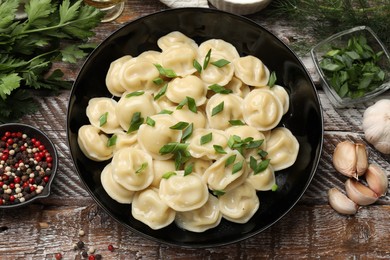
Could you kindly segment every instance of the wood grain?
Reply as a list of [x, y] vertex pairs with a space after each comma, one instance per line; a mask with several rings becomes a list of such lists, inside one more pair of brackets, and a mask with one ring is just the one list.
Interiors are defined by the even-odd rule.
[[[324, 141], [322, 155], [315, 175], [310, 185], [300, 201], [285, 217], [265, 231], [242, 242], [216, 248], [196, 249], [173, 247], [143, 238], [142, 236], [123, 227], [99, 208], [89, 195], [77, 174], [68, 148], [66, 132], [66, 116], [70, 91], [61, 91], [57, 96], [48, 96], [44, 93], [37, 93], [36, 98], [40, 101], [41, 107], [37, 113], [23, 117], [20, 121], [40, 128], [48, 134], [55, 144], [58, 151], [60, 164], [50, 197], [36, 202], [20, 209], [0, 211], [0, 259], [54, 259], [54, 253], [61, 252], [65, 259], [82, 259], [81, 252], [73, 249], [73, 244], [81, 239], [89, 247], [96, 247], [96, 253], [101, 254], [104, 259], [310, 259], [314, 258], [337, 259], [390, 259], [390, 191], [373, 205], [360, 208], [357, 214], [351, 217], [339, 215], [328, 205], [327, 190], [333, 187], [344, 189], [345, 177], [335, 171], [332, 164], [332, 153], [338, 142], [345, 140], [365, 143], [368, 148], [370, 162], [379, 164], [390, 176], [390, 156], [379, 153], [365, 140], [361, 126], [363, 113], [375, 100], [352, 108], [334, 109], [318, 84], [318, 92], [323, 110], [324, 128]], [[111, 23], [102, 24], [95, 30], [96, 34], [89, 41], [99, 43], [109, 35], [129, 21], [154, 12], [166, 9], [166, 6], [155, 0], [128, 0], [126, 4], [125, 13], [117, 20]], [[260, 14], [247, 16], [262, 25], [288, 44], [308, 36], [292, 27], [289, 22]], [[66, 80], [73, 81], [82, 65], [82, 61], [77, 64], [54, 63], [54, 68], [59, 68], [64, 71]], [[308, 55], [304, 54], [301, 58], [311, 75], [314, 82], [320, 82]], [[110, 243], [116, 247], [115, 252], [109, 252], [107, 247]], [[377, 99], [390, 98], [388, 91]], [[86, 234], [81, 238], [78, 233], [81, 228]]]

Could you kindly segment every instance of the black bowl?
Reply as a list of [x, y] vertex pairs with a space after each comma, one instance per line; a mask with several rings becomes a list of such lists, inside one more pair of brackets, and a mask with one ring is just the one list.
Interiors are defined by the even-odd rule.
[[[69, 145], [72, 157], [78, 173], [94, 200], [113, 218], [131, 230], [158, 242], [185, 247], [211, 247], [224, 245], [243, 240], [259, 233], [277, 222], [298, 202], [313, 178], [320, 158], [323, 139], [323, 120], [318, 96], [314, 85], [308, 73], [299, 59], [285, 44], [267, 30], [249, 19], [214, 9], [192, 8], [166, 10], [143, 17], [129, 23], [112, 34], [97, 47], [84, 64], [73, 86], [69, 103], [67, 123]], [[220, 226], [202, 233], [194, 233], [180, 229], [174, 224], [160, 230], [154, 230], [131, 217], [131, 207], [116, 202], [106, 194], [100, 181], [100, 173], [107, 162], [99, 163], [91, 161], [84, 156], [77, 143], [78, 129], [85, 124], [89, 124], [85, 111], [89, 100], [94, 97], [111, 97], [105, 85], [105, 76], [112, 61], [124, 55], [136, 56], [146, 50], [159, 50], [156, 42], [158, 38], [173, 31], [180, 31], [199, 43], [212, 38], [222, 39], [233, 44], [237, 49], [241, 56], [250, 54], [260, 58], [269, 69], [277, 74], [277, 84], [285, 86], [290, 95], [290, 109], [279, 124], [291, 130], [300, 143], [300, 151], [296, 163], [289, 168], [277, 173], [277, 182], [279, 189], [275, 192], [257, 192], [260, 199], [260, 208], [251, 220], [245, 224], [236, 224], [222, 220]]]
[[57, 172], [58, 164], [58, 156], [57, 151], [54, 144], [45, 133], [41, 130], [35, 127], [26, 124], [16, 123], [8, 123], [0, 125], [0, 136], [2, 136], [7, 132], [20, 132], [27, 135], [28, 137], [37, 139], [44, 145], [46, 149], [50, 154], [52, 158], [52, 164], [51, 173], [49, 179], [49, 181], [45, 184], [44, 188], [41, 193], [39, 193], [29, 199], [22, 202], [10, 204], [5, 205], [5, 204], [1, 205], [0, 209], [7, 209], [16, 208], [27, 205], [38, 199], [45, 198], [49, 196], [51, 191], [51, 186]]

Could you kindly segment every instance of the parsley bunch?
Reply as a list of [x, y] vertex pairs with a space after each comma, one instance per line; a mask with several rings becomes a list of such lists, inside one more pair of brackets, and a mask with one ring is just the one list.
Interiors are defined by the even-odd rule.
[[85, 44], [86, 40], [95, 33], [91, 30], [98, 25], [104, 14], [97, 9], [83, 4], [81, 0], [73, 2], [66, 0], [61, 2], [48, 0], [32, 0], [25, 4], [26, 20], [15, 20], [15, 15], [20, 4], [19, 0], [0, 0], [0, 122], [14, 121], [25, 114], [36, 111], [38, 106], [28, 89], [44, 89], [52, 92], [71, 87], [71, 83], [62, 80], [63, 72], [58, 69], [50, 72], [53, 60], [61, 60], [65, 62], [74, 63], [87, 56], [88, 52], [94, 48], [93, 44]]

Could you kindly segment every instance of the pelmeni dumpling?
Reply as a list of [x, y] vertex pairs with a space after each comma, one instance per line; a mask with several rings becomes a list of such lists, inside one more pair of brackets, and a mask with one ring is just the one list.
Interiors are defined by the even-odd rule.
[[128, 148], [124, 148], [116, 152], [113, 157], [111, 162], [112, 166], [112, 171], [113, 179], [127, 189], [133, 191], [138, 191], [144, 189], [149, 186], [152, 182], [154, 177], [153, 168], [153, 163], [152, 158], [149, 154], [142, 150], [135, 148], [130, 147]]
[[201, 159], [191, 158], [185, 163], [185, 167], [189, 166], [192, 163], [193, 171], [201, 175], [203, 175], [206, 170], [212, 165], [213, 161], [211, 160], [205, 159]]
[[256, 174], [252, 171], [249, 174], [247, 181], [252, 184], [252, 185], [256, 190], [261, 191], [266, 191], [271, 190], [276, 183], [275, 173], [273, 168], [271, 165], [267, 165], [269, 166], [263, 171]]
[[160, 114], [149, 117], [155, 122], [154, 126], [147, 124], [141, 125], [138, 131], [138, 135], [137, 140], [141, 147], [146, 151], [155, 159], [159, 160], [163, 160], [171, 158], [174, 154], [160, 154], [160, 150], [165, 144], [179, 142], [182, 136], [182, 131], [169, 128], [180, 122], [170, 115], [166, 114]]
[[206, 170], [202, 176], [202, 180], [206, 183], [211, 190], [216, 191], [221, 191], [225, 192], [234, 188], [242, 184], [247, 178], [249, 173], [246, 161], [244, 157], [237, 151], [233, 150], [223, 156], [217, 160]]
[[289, 129], [283, 127], [279, 127], [272, 130], [270, 137], [267, 141], [267, 151], [268, 153], [267, 158], [270, 159], [270, 163], [273, 167], [275, 171], [278, 171], [289, 167], [294, 164], [297, 158], [299, 150], [299, 143], [295, 136], [291, 132]]
[[119, 122], [124, 131], [128, 131], [131, 124], [131, 121], [135, 113], [140, 112], [142, 118], [156, 114], [159, 110], [157, 104], [155, 103], [151, 94], [147, 92], [139, 96], [129, 96], [130, 93], [126, 92], [123, 94], [118, 102], [116, 110], [116, 115]]
[[177, 76], [183, 77], [195, 73], [197, 69], [193, 65], [194, 58], [195, 60], [198, 52], [188, 45], [181, 45], [179, 46], [174, 46], [167, 49], [162, 52], [161, 60], [163, 68], [171, 69], [175, 72]]
[[211, 51], [211, 57], [215, 54], [221, 55], [222, 56], [227, 60], [231, 62], [235, 59], [239, 58], [240, 56], [237, 50], [232, 44], [221, 39], [212, 39], [205, 41], [200, 44], [198, 50], [198, 52], [201, 57], [205, 57], [209, 51], [210, 49]]
[[161, 62], [161, 52], [155, 51], [149, 50], [151, 51], [145, 51], [143, 52], [139, 55], [136, 57], [138, 58], [147, 60], [153, 63], [154, 64], [160, 64]]
[[235, 69], [235, 76], [241, 80], [246, 84], [250, 86], [257, 87], [263, 87], [267, 85], [269, 80], [270, 73], [268, 69], [259, 58], [249, 55], [234, 60], [233, 62]]
[[248, 222], [251, 217], [255, 214], [258, 209], [260, 205], [260, 201], [256, 194], [256, 191], [252, 185], [248, 182], [244, 182], [243, 184], [227, 192], [223, 195], [219, 197], [219, 204], [221, 213], [224, 218], [232, 222], [239, 223], [244, 223]]
[[201, 208], [190, 211], [183, 212], [179, 212], [176, 214], [175, 223], [180, 227], [186, 230], [194, 232], [203, 232], [214, 227], [218, 226], [222, 218], [222, 214], [220, 212], [219, 207], [219, 203], [217, 198], [209, 194], [208, 201]]
[[283, 114], [286, 114], [289, 108], [289, 96], [287, 91], [286, 90], [286, 89], [279, 85], [274, 85], [270, 90], [278, 97], [281, 102], [283, 106]]
[[109, 92], [113, 95], [118, 97], [122, 95], [122, 93], [126, 91], [126, 90], [122, 85], [120, 81], [121, 77], [122, 70], [123, 64], [132, 59], [132, 56], [128, 55], [119, 58], [111, 63], [105, 79], [106, 85]]
[[174, 160], [153, 160], [154, 177], [153, 181], [151, 185], [156, 188], [159, 188], [160, 182], [162, 178], [162, 177], [165, 173], [175, 171], [176, 169]]
[[131, 92], [142, 90], [149, 90], [154, 91], [158, 88], [154, 81], [159, 76], [159, 72], [155, 65], [150, 61], [146, 59], [138, 58], [134, 58], [122, 66], [124, 66], [121, 77], [121, 83], [122, 87], [126, 89], [126, 91]]
[[182, 78], [177, 77], [168, 83], [168, 86], [165, 94], [167, 98], [173, 102], [178, 103], [186, 99], [187, 96], [192, 98], [195, 100], [196, 106], [200, 106], [206, 102], [206, 97], [207, 91], [206, 87], [204, 83], [201, 79], [193, 75], [189, 75]]
[[[214, 145], [220, 146], [220, 147], [225, 150], [228, 148], [228, 138], [224, 132], [225, 131], [214, 129], [204, 129], [200, 128], [194, 130], [192, 135], [188, 140], [189, 143], [188, 150], [191, 154], [192, 157], [205, 159], [209, 159], [213, 160], [218, 158], [223, 156], [215, 150]], [[209, 136], [211, 140], [206, 143], [202, 142], [205, 136]]]
[[99, 98], [93, 98], [89, 100], [88, 105], [86, 109], [86, 114], [91, 124], [106, 133], [111, 134], [123, 131], [120, 125], [116, 115], [116, 110], [117, 102], [111, 98], [101, 97]]
[[182, 107], [184, 108], [178, 109], [174, 108], [172, 109], [173, 113], [171, 115], [179, 121], [191, 123], [193, 123], [194, 128], [205, 128], [207, 125], [207, 120], [206, 116], [203, 111], [199, 110], [195, 113], [190, 110], [187, 106]]
[[188, 37], [182, 33], [178, 31], [174, 31], [170, 33], [161, 37], [157, 40], [157, 44], [161, 50], [165, 50], [171, 47], [179, 46], [184, 45], [188, 45], [195, 49], [199, 48], [198, 47], [197, 43], [192, 39]]
[[255, 128], [260, 131], [266, 131], [272, 129], [278, 125], [283, 115], [283, 107], [281, 102], [277, 96], [271, 91], [265, 88], [252, 90], [244, 99], [243, 108], [243, 113], [245, 122], [249, 125]]
[[135, 147], [137, 143], [137, 137], [136, 133], [132, 133], [120, 132], [121, 133], [116, 133], [114, 138], [116, 138], [114, 148], [114, 152], [115, 152], [123, 148], [130, 147]]
[[210, 58], [210, 62], [207, 67], [207, 68], [202, 71], [200, 75], [201, 79], [208, 85], [217, 84], [223, 86], [227, 84], [231, 81], [234, 74], [234, 67], [231, 63], [224, 65], [226, 66], [218, 67], [216, 66], [212, 64], [212, 63], [224, 58], [223, 56], [222, 56], [218, 53], [213, 53]]
[[160, 198], [170, 207], [175, 210], [179, 212], [192, 210], [197, 209], [201, 207], [207, 202], [209, 195], [208, 189], [206, 184], [202, 180], [199, 174], [193, 172], [185, 176], [183, 171], [175, 171], [173, 175], [168, 178], [163, 178], [160, 183], [159, 192]]
[[[209, 125], [212, 128], [223, 130], [231, 126], [229, 120], [238, 120], [243, 121], [243, 113], [242, 109], [243, 99], [236, 95], [232, 94], [214, 94], [209, 100], [206, 106], [206, 113]], [[218, 113], [213, 115], [214, 110], [221, 105], [223, 103], [223, 109]]]
[[83, 125], [78, 131], [78, 138], [77, 140], [80, 148], [86, 157], [94, 161], [104, 161], [112, 158], [113, 154], [113, 147], [107, 145], [109, 140], [108, 136], [99, 129], [91, 125]]
[[232, 90], [232, 92], [242, 98], [244, 98], [250, 91], [250, 90], [249, 86], [245, 84], [239, 79], [235, 77], [232, 77], [231, 81], [226, 85], [224, 86], [227, 90], [228, 89]]
[[132, 216], [136, 219], [142, 222], [147, 225], [151, 228], [155, 230], [160, 229], [167, 226], [173, 222], [175, 218], [176, 212], [169, 207], [163, 202], [159, 196], [158, 189], [154, 188], [149, 188], [142, 191], [136, 192], [133, 200], [132, 207]]
[[134, 195], [135, 192], [129, 190], [125, 188], [113, 179], [112, 174], [112, 168], [111, 163], [110, 163], [106, 165], [101, 173], [100, 177], [102, 185], [103, 188], [110, 197], [119, 203], [128, 204], [132, 203]]

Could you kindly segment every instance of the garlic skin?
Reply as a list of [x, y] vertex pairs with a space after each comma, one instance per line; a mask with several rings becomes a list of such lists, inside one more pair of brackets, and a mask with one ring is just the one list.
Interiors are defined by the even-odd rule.
[[370, 164], [365, 174], [366, 181], [368, 185], [368, 187], [372, 190], [380, 197], [386, 195], [386, 194], [388, 187], [389, 182], [386, 174], [378, 165], [374, 164]]
[[364, 206], [366, 206], [372, 204], [376, 202], [378, 198], [378, 195], [372, 190], [366, 186], [356, 180], [352, 179], [348, 179], [345, 184], [346, 192], [348, 197], [353, 201], [359, 205]]
[[380, 152], [384, 154], [390, 154], [390, 99], [383, 99], [378, 101], [373, 105], [366, 109], [363, 115], [363, 121], [362, 126], [365, 136], [366, 140], [370, 143]]
[[344, 194], [336, 188], [331, 188], [328, 192], [328, 200], [331, 207], [339, 213], [342, 214], [348, 215], [352, 215], [356, 214], [358, 209], [358, 205], [350, 199]]
[[339, 143], [338, 143], [334, 151], [333, 156], [333, 164], [335, 169], [342, 174], [348, 177], [351, 177], [356, 179], [364, 174], [368, 166], [368, 158], [366, 149], [366, 145], [360, 143], [356, 144], [352, 142], [348, 141], [344, 141]]

